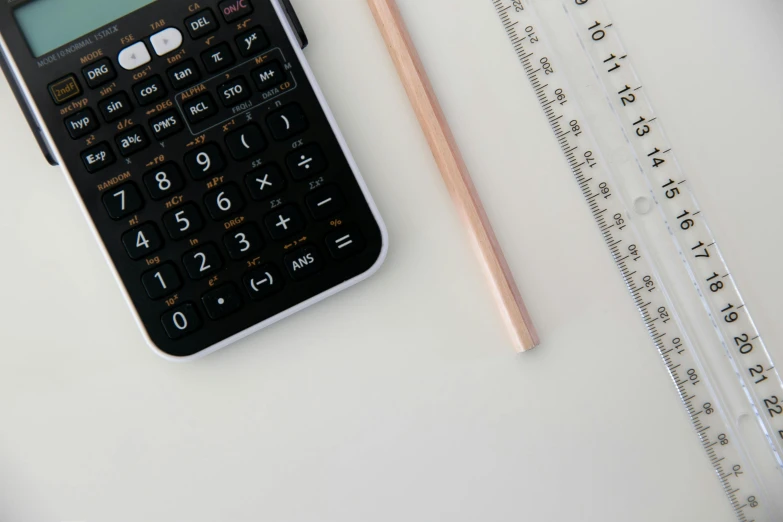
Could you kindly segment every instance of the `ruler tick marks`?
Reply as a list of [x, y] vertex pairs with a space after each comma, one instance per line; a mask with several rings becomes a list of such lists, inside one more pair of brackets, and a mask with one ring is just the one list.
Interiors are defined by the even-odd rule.
[[[776, 419], [765, 418], [762, 397], [767, 398], [783, 391], [782, 383], [732, 279], [717, 245], [679, 167], [638, 76], [617, 32], [608, 30], [614, 23], [601, 24], [608, 16], [600, 0], [578, 3], [562, 0], [568, 17], [577, 33], [582, 46], [568, 51], [585, 54], [606, 96], [605, 100], [626, 141], [609, 141], [611, 148], [629, 150], [649, 187], [651, 197], [673, 242], [679, 263], [691, 281], [690, 290], [674, 287], [651, 260], [667, 256], [670, 249], [628, 223], [635, 214], [633, 205], [625, 201], [625, 179], [606, 163], [590, 122], [581, 111], [579, 91], [569, 87], [567, 66], [552, 51], [534, 4], [548, 5], [550, 0], [492, 0], [515, 52], [583, 196], [648, 332], [676, 387], [693, 427], [739, 521], [780, 522], [766, 515], [771, 505], [764, 491], [759, 489], [752, 461], [749, 465], [743, 441], [728, 418], [725, 406], [713, 389], [746, 400], [750, 398], [759, 426], [763, 426], [777, 465], [783, 471], [783, 415]], [[684, 334], [687, 323], [668, 295], [673, 291], [682, 299], [682, 291], [701, 303], [714, 328], [714, 336], [699, 335], [694, 343]], [[740, 378], [729, 388], [703, 367], [701, 350], [722, 347], [727, 361], [742, 357], [732, 371]], [[742, 368], [764, 368], [764, 379], [757, 382], [744, 380]], [[710, 418], [710, 426], [701, 425], [701, 418]], [[717, 441], [708, 436], [710, 432], [717, 433]], [[571, 122], [565, 130], [559, 122]], [[616, 85], [626, 86], [618, 94]]]

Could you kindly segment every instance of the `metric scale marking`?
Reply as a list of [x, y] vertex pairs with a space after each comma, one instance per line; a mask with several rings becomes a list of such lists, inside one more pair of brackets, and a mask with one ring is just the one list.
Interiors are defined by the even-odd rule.
[[[726, 404], [726, 394], [735, 393], [732, 386], [718, 386], [705, 361], [703, 350], [722, 350], [739, 380], [736, 392], [746, 397], [770, 448], [765, 455], [774, 462], [778, 472], [783, 471], [783, 385], [747, 310], [714, 239], [694, 199], [621, 42], [600, 0], [563, 0], [563, 5], [608, 99], [623, 135], [623, 142], [614, 145], [631, 150], [636, 162], [636, 177], [645, 181], [643, 191], [654, 201], [714, 329], [709, 337], [695, 335], [674, 305], [672, 295], [664, 281], [643, 234], [632, 219], [631, 205], [622, 200], [625, 186], [640, 182], [620, 179], [604, 159], [589, 122], [583, 114], [544, 35], [543, 26], [529, 0], [492, 0], [514, 49], [638, 309], [649, 334], [664, 361], [693, 426], [739, 521], [769, 522], [783, 520], [772, 500], [783, 496], [780, 491], [772, 497], [759, 477], [757, 462], [753, 461]], [[653, 204], [641, 197], [641, 207]], [[653, 209], [637, 208], [642, 215]]]

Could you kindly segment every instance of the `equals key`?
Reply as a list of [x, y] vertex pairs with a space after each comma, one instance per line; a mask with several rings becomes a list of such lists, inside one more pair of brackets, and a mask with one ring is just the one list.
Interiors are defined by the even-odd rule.
[[238, 36], [235, 40], [236, 45], [243, 57], [249, 57], [257, 54], [269, 47], [270, 43], [265, 33], [261, 27], [255, 27]]

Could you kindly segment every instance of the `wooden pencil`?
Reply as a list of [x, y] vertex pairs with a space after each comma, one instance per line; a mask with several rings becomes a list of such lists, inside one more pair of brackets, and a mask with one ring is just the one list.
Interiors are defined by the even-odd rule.
[[507, 323], [511, 330], [517, 350], [524, 351], [531, 349], [539, 344], [539, 338], [476, 190], [464, 161], [423, 66], [402, 19], [395, 0], [368, 0], [369, 4], [431, 149], [448, 189], [476, 242]]

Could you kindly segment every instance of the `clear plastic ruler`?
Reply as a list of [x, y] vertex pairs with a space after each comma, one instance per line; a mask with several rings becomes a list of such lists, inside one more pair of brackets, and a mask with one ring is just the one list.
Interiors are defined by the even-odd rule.
[[638, 75], [602, 0], [492, 0], [513, 48], [550, 125], [605, 242], [623, 278], [655, 348], [657, 348], [706, 457], [705, 466], [711, 465], [737, 519], [744, 522], [783, 521], [783, 384], [690, 187]]

